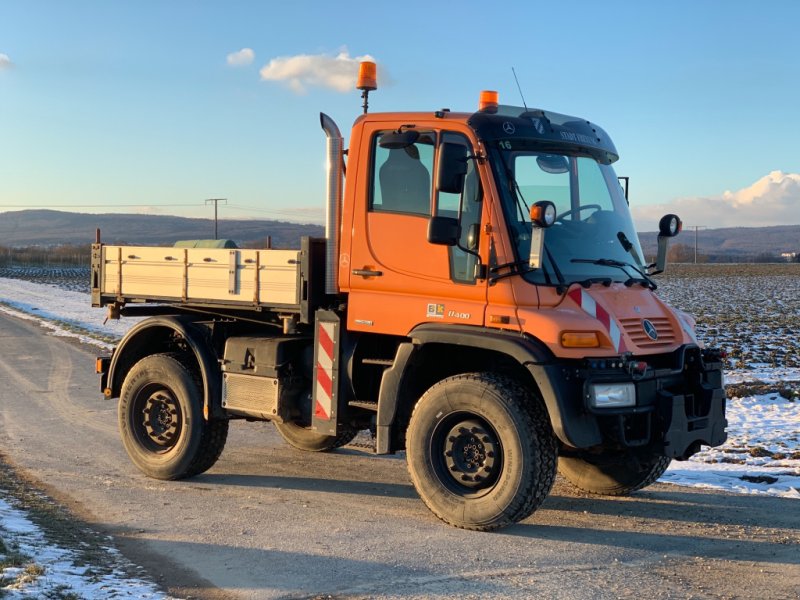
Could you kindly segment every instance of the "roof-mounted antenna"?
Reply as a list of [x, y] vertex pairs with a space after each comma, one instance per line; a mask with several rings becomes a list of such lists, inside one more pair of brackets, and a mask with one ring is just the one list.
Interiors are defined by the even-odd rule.
[[522, 99], [523, 105], [527, 113], [528, 110], [521, 87], [518, 80], [514, 67], [512, 67], [512, 72], [521, 97]]

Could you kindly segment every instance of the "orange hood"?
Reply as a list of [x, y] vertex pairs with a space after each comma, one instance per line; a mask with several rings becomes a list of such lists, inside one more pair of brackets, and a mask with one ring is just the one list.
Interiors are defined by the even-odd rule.
[[[669, 352], [684, 344], [698, 344], [694, 331], [694, 322], [689, 316], [668, 306], [650, 290], [639, 286], [627, 287], [619, 282], [608, 287], [596, 285], [586, 289], [574, 284], [555, 307], [536, 310], [520, 309], [519, 316], [523, 330], [539, 338], [548, 345], [557, 356], [568, 358], [617, 355], [628, 352], [637, 355], [643, 355]], [[561, 344], [561, 333], [567, 331], [595, 331], [602, 342], [600, 348], [564, 348]]]

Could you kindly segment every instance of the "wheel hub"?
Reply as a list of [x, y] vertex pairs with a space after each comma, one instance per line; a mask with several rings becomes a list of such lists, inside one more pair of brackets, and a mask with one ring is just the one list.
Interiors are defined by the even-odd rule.
[[480, 488], [491, 484], [496, 477], [499, 453], [499, 446], [496, 436], [486, 427], [476, 420], [466, 420], [456, 424], [450, 429], [445, 438], [443, 447], [445, 463], [451, 475], [462, 485], [472, 488]]
[[165, 391], [154, 392], [147, 400], [143, 412], [145, 430], [151, 441], [160, 446], [166, 447], [175, 443], [179, 429], [179, 416], [177, 403], [173, 397]]

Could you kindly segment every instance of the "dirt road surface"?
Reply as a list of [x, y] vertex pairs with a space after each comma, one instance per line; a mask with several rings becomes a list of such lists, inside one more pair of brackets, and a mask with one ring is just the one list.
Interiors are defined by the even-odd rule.
[[134, 469], [121, 447], [116, 427], [116, 403], [99, 396], [93, 349], [44, 334], [37, 325], [0, 315], [0, 450], [19, 469], [94, 527], [113, 536], [123, 553], [146, 568], [169, 591], [178, 597], [247, 599], [310, 598], [800, 598], [800, 502], [791, 500], [700, 491], [657, 484], [626, 499], [592, 497], [577, 492], [560, 480], [543, 507], [523, 523], [494, 533], [467, 532], [446, 526], [430, 514], [411, 488], [403, 456], [379, 457], [353, 447], [326, 454], [301, 453], [284, 445], [271, 425], [234, 422], [225, 452], [211, 472], [184, 482], [162, 482], [146, 478]]

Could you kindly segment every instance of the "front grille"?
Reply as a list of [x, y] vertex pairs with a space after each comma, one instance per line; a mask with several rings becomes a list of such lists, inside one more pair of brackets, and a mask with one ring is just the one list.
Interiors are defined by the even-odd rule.
[[644, 330], [643, 322], [644, 318], [624, 318], [619, 320], [622, 328], [634, 344], [640, 348], [646, 349], [667, 347], [675, 344], [677, 336], [670, 320], [665, 317], [655, 317], [647, 319], [654, 325], [658, 335], [656, 340], [651, 339]]

